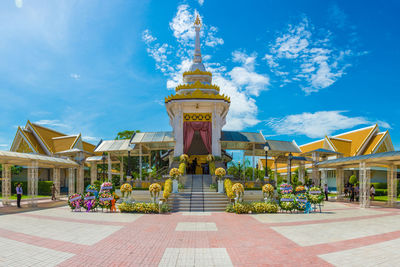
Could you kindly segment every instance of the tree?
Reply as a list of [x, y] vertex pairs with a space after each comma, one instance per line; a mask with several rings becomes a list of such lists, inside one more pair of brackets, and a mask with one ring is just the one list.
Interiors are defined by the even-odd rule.
[[124, 130], [126, 131], [122, 131], [117, 133], [117, 138], [116, 136], [115, 140], [122, 140], [131, 139], [131, 137], [132, 137], [134, 133], [138, 133], [141, 131], [139, 130], [132, 130], [134, 131], [128, 130]]
[[353, 185], [355, 185], [358, 181], [358, 177], [357, 179], [356, 175], [352, 175], [349, 179], [349, 183]]

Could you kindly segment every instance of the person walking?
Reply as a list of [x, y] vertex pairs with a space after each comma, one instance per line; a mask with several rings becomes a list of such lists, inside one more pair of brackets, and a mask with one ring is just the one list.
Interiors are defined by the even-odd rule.
[[23, 192], [23, 190], [20, 183], [18, 183], [16, 188], [17, 198], [17, 207], [20, 208], [21, 208], [21, 205], [20, 205]]
[[371, 201], [374, 201], [375, 191], [374, 185], [371, 185], [370, 191]]
[[51, 190], [52, 194], [52, 198], [50, 199], [55, 200], [56, 200], [55, 193], [58, 192], [54, 184], [53, 184]]
[[350, 202], [354, 202], [355, 197], [355, 193], [354, 186], [350, 184]]
[[324, 186], [325, 200], [328, 201], [328, 195], [329, 191], [328, 186], [326, 183]]

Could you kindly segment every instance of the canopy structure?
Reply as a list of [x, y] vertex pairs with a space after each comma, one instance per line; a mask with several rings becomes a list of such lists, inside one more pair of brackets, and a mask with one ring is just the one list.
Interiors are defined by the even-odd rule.
[[136, 150], [137, 149], [139, 148], [139, 145], [142, 145], [142, 149], [144, 149], [148, 151], [155, 150], [167, 150], [174, 149], [175, 145], [175, 142], [172, 131], [166, 131], [164, 132], [144, 132], [134, 133], [130, 141], [130, 142]]
[[101, 140], [97, 147], [93, 150], [97, 153], [103, 153], [105, 152], [110, 153], [117, 154], [121, 156], [123, 155], [127, 156], [129, 150], [131, 153], [133, 149], [134, 148], [130, 147], [130, 143], [129, 140]]
[[53, 157], [41, 155], [24, 153], [5, 151], [0, 151], [0, 164], [9, 164], [23, 166], [30, 166], [35, 161], [38, 167], [49, 168], [57, 167], [60, 168], [75, 168], [79, 167], [79, 164], [69, 159]]

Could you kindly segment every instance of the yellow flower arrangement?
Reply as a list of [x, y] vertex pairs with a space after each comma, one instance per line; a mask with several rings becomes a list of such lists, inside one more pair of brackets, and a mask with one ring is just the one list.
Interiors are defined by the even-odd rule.
[[228, 198], [230, 199], [234, 199], [234, 193], [232, 189], [232, 183], [230, 179], [225, 179], [224, 184], [225, 190]]
[[274, 192], [274, 187], [270, 184], [266, 184], [262, 187], [262, 191], [265, 198], [266, 197], [271, 198], [273, 196]]
[[123, 192], [131, 192], [132, 190], [132, 186], [130, 184], [126, 183], [122, 185], [120, 189], [122, 193]]
[[215, 159], [213, 155], [212, 154], [208, 154], [210, 155], [207, 155], [207, 161], [210, 162], [214, 161]]
[[240, 193], [244, 192], [244, 188], [242, 184], [240, 183], [236, 183], [232, 186], [232, 190], [236, 193]]
[[168, 199], [170, 194], [172, 191], [172, 181], [171, 179], [167, 179], [165, 182], [165, 184], [163, 193], [163, 197], [164, 199]]
[[180, 157], [180, 161], [183, 162], [187, 162], [189, 159], [188, 155], [184, 154], [183, 153]]
[[150, 185], [149, 190], [150, 192], [155, 193], [159, 193], [161, 190], [161, 185], [157, 183], [154, 183]]
[[223, 179], [221, 178], [226, 175], [226, 172], [224, 168], [220, 167], [215, 170], [215, 174], [219, 179]]
[[185, 174], [186, 170], [186, 163], [185, 162], [181, 162], [179, 166], [179, 171], [181, 175]]
[[181, 175], [181, 172], [176, 168], [172, 168], [169, 173], [170, 176], [174, 179], [175, 179]]

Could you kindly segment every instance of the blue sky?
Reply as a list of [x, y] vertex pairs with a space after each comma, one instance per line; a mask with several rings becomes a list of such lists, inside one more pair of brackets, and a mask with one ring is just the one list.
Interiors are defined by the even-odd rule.
[[51, 1], [3, 0], [0, 5], [0, 149], [8, 149], [19, 125], [25, 125], [27, 119], [69, 134], [82, 133], [85, 139], [95, 144], [101, 139], [113, 139], [118, 131], [138, 129], [145, 131], [171, 130], [163, 100], [180, 81], [181, 73], [188, 68], [192, 55], [194, 32], [193, 23], [196, 12], [203, 18], [202, 41], [202, 53], [207, 68], [213, 72], [213, 80], [232, 100], [225, 129], [253, 131], [262, 131], [269, 139], [294, 140], [300, 144], [322, 137], [378, 123], [381, 130], [389, 129], [396, 149], [400, 148], [398, 93], [400, 87], [399, 18], [400, 4], [396, 1], [247, 1], [93, 1]]

